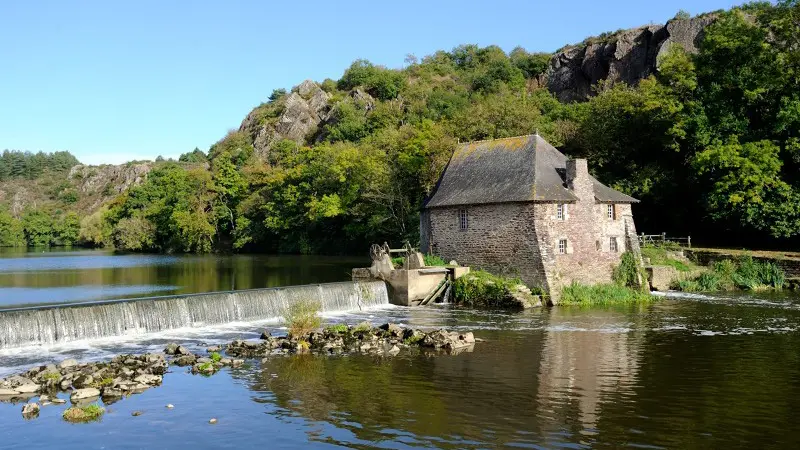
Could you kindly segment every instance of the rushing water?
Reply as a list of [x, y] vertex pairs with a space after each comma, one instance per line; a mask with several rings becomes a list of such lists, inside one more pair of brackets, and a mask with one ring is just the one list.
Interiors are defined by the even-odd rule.
[[[409, 308], [378, 306], [363, 311], [325, 313], [326, 323], [393, 322], [415, 327], [472, 330], [482, 340], [469, 352], [434, 357], [401, 353], [398, 357], [351, 356], [343, 357], [294, 356], [248, 361], [243, 368], [227, 369], [210, 377], [194, 376], [177, 367], [165, 376], [163, 385], [106, 406], [108, 411], [100, 423], [70, 425], [59, 417], [65, 406], [45, 406], [36, 420], [23, 420], [19, 404], [0, 404], [0, 448], [101, 448], [325, 448], [335, 446], [363, 448], [716, 448], [800, 448], [800, 298], [761, 295], [735, 298], [705, 297], [666, 298], [648, 306], [617, 308], [547, 308], [517, 313], [474, 311], [449, 307]], [[279, 329], [278, 323], [266, 321], [169, 330], [157, 333], [0, 350], [0, 376], [34, 365], [68, 358], [98, 359], [122, 352], [160, 351], [168, 341], [180, 342], [200, 350], [203, 346], [237, 338], [256, 339], [264, 328]]]

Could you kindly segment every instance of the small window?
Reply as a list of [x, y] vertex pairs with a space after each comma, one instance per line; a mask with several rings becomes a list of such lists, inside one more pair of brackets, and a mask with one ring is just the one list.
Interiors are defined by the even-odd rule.
[[608, 219], [615, 220], [615, 205], [613, 204], [608, 204], [607, 207], [607, 215]]
[[467, 211], [466, 209], [463, 209], [459, 210], [459, 222], [460, 230], [465, 232], [468, 228], [468, 216]]
[[611, 252], [618, 252], [618, 248], [617, 237], [610, 237], [609, 248]]
[[565, 239], [560, 239], [558, 242], [558, 253], [561, 254], [566, 254], [567, 252], [567, 240]]
[[567, 214], [567, 205], [565, 204], [558, 204], [557, 207], [557, 220], [566, 220]]

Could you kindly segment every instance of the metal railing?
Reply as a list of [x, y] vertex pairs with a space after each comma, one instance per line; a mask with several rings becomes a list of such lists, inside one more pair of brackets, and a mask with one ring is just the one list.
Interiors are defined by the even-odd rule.
[[691, 248], [692, 246], [691, 236], [683, 237], [668, 237], [665, 233], [650, 235], [643, 233], [639, 235], [639, 242], [640, 246], [655, 246], [662, 245], [666, 243], [674, 243], [684, 247]]

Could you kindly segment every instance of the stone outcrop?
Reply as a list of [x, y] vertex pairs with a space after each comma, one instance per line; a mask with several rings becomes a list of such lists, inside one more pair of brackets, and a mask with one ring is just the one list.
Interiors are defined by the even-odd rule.
[[264, 120], [262, 107], [258, 107], [249, 113], [240, 126], [239, 130], [248, 133], [252, 138], [255, 152], [261, 159], [266, 159], [272, 144], [283, 139], [287, 139], [302, 143], [307, 136], [314, 133], [322, 121], [326, 119], [329, 111], [329, 94], [322, 90], [318, 84], [311, 80], [305, 80], [284, 97], [278, 100], [281, 111], [276, 120]]
[[670, 20], [666, 25], [650, 25], [617, 32], [609, 36], [589, 39], [581, 44], [566, 47], [555, 54], [545, 75], [545, 85], [562, 101], [582, 101], [593, 95], [595, 87], [599, 82], [606, 82], [608, 86], [618, 83], [633, 85], [657, 71], [659, 58], [663, 55], [674, 45], [680, 45], [690, 53], [696, 53], [703, 36], [704, 29], [715, 20], [714, 14], [694, 18]]

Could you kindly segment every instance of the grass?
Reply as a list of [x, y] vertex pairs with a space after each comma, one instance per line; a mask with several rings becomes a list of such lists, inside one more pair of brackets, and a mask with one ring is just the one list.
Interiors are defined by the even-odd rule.
[[58, 380], [61, 378], [61, 374], [58, 372], [48, 372], [43, 375], [44, 380]]
[[114, 379], [111, 377], [107, 377], [105, 378], [96, 380], [91, 383], [91, 386], [97, 389], [99, 389], [106, 386], [110, 386], [114, 384]]
[[222, 359], [222, 355], [221, 354], [217, 352], [212, 352], [214, 353], [211, 353], [210, 357], [213, 363], [219, 363], [221, 360]]
[[313, 331], [321, 326], [321, 319], [318, 314], [321, 309], [321, 303], [318, 301], [305, 299], [297, 302], [290, 305], [283, 317], [284, 321], [288, 327], [290, 336], [299, 337], [303, 336]]
[[370, 323], [368, 322], [363, 322], [353, 327], [352, 331], [354, 334], [357, 333], [367, 333], [371, 331], [372, 327]]
[[691, 280], [683, 280], [676, 283], [672, 288], [686, 292], [705, 292], [726, 291], [739, 289], [749, 291], [755, 291], [771, 289], [782, 289], [786, 281], [785, 271], [772, 262], [754, 260], [750, 255], [737, 258], [735, 261], [729, 260], [724, 260], [714, 263], [710, 270]]
[[393, 257], [395, 258], [391, 258], [392, 263], [394, 268], [400, 268], [404, 267], [405, 262], [405, 258], [403, 257]]
[[692, 263], [668, 257], [666, 252], [672, 249], [664, 246], [659, 246], [655, 247], [651, 246], [641, 247], [642, 257], [649, 258], [652, 265], [670, 266], [681, 272], [688, 272], [696, 268]]
[[424, 337], [423, 335], [413, 335], [403, 340], [405, 345], [414, 345], [421, 341]]
[[85, 406], [73, 406], [65, 410], [62, 415], [63, 419], [70, 422], [77, 423], [87, 422], [100, 420], [100, 419], [105, 412], [104, 408], [96, 404], [92, 404]]
[[215, 371], [214, 370], [214, 366], [213, 362], [204, 362], [206, 363], [199, 364], [197, 367], [199, 372], [203, 373], [207, 373]]
[[349, 329], [349, 327], [345, 324], [335, 324], [337, 325], [332, 325], [325, 328], [325, 332], [326, 331], [332, 334], [339, 334], [346, 333]]
[[430, 254], [423, 255], [425, 266], [446, 266], [449, 264], [445, 260], [440, 257], [436, 255]]
[[589, 286], [577, 283], [573, 283], [563, 288], [561, 298], [559, 305], [598, 306], [636, 304], [648, 303], [654, 301], [655, 297], [645, 292], [616, 284], [601, 284]]

